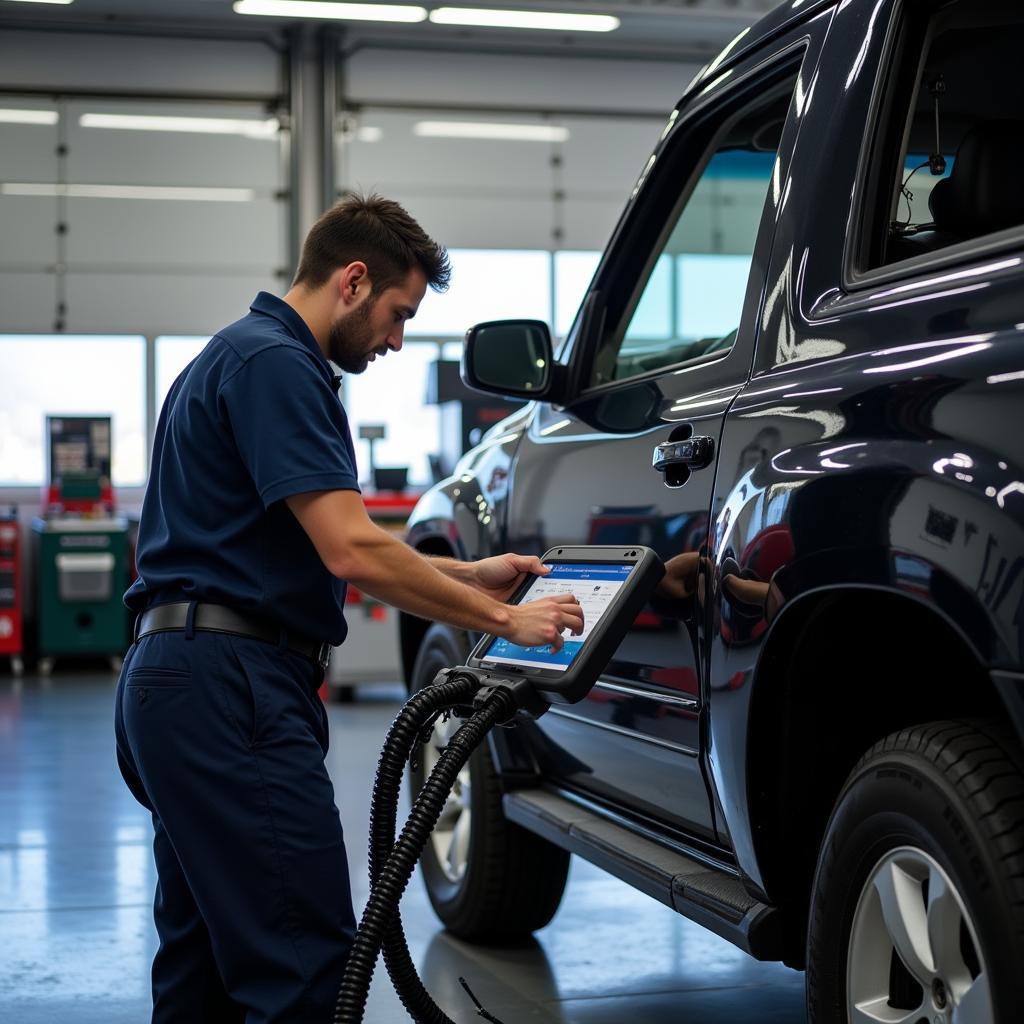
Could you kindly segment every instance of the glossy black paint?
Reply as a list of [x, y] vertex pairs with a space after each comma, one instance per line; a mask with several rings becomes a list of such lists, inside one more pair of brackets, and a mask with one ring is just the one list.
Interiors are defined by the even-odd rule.
[[[411, 544], [446, 541], [460, 558], [513, 549], [537, 554], [556, 543], [645, 543], [655, 548], [669, 567], [667, 583], [585, 702], [549, 713], [524, 739], [541, 775], [673, 839], [689, 839], [735, 860], [752, 891], [771, 901], [801, 903], [779, 862], [778, 839], [793, 827], [813, 858], [828, 809], [853, 759], [910, 715], [1001, 713], [1021, 734], [1024, 718], [1024, 249], [1021, 237], [860, 275], [855, 264], [864, 139], [892, 43], [897, 0], [850, 0], [842, 4], [787, 4], [737, 43], [718, 67], [692, 83], [644, 173], [605, 254], [586, 307], [559, 354], [561, 377], [571, 389], [564, 406], [535, 403], [507, 421], [461, 463], [457, 475], [425, 496], [412, 520]], [[592, 313], [644, 259], [645, 220], [658, 218], [675, 147], [698, 143], [731, 94], [798, 59], [799, 78], [760, 225], [739, 333], [726, 356], [581, 393], [594, 340]], [[817, 738], [804, 752], [785, 725], [800, 644], [870, 667], [862, 681], [825, 662], [808, 688]], [[675, 490], [651, 467], [652, 451], [684, 423], [714, 443], [714, 461]], [[821, 756], [820, 807], [781, 790], [814, 772]], [[959, 675], [953, 679], [917, 679], [940, 664], [946, 650]], [[870, 646], [880, 633], [900, 650]], [[915, 697], [902, 702], [889, 696], [903, 687]]]

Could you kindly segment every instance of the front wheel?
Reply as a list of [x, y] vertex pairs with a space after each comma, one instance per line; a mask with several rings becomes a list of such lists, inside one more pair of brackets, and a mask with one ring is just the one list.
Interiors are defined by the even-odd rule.
[[819, 859], [811, 902], [806, 975], [808, 1012], [812, 1024], [1014, 1024], [1024, 1019], [1024, 779], [1016, 745], [993, 728], [971, 723], [939, 722], [902, 731], [876, 744], [854, 769], [832, 814]]
[[[550, 922], [558, 907], [567, 880], [569, 853], [505, 819], [502, 809], [502, 791], [487, 742], [479, 746], [460, 775], [420, 860], [430, 902], [447, 929], [460, 938], [483, 943], [519, 940]], [[412, 687], [414, 691], [430, 685], [439, 670], [464, 664], [470, 647], [464, 633], [436, 623], [427, 632], [414, 665]], [[461, 723], [456, 718], [444, 723], [439, 721], [423, 750], [418, 769], [412, 773], [412, 789], [417, 792], [437, 762], [445, 745]]]

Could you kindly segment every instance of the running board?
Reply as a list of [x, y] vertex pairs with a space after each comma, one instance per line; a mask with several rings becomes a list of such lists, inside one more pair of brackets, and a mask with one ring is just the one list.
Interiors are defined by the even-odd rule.
[[695, 922], [711, 930], [759, 960], [779, 960], [784, 956], [780, 916], [776, 908], [761, 903], [748, 893], [741, 880], [635, 833], [553, 792], [540, 789], [524, 789], [505, 794], [502, 802], [506, 818], [591, 862]]

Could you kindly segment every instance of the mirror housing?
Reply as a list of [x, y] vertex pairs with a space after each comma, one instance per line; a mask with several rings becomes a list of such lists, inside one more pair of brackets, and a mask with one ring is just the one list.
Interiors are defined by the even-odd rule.
[[494, 320], [478, 324], [468, 331], [462, 358], [462, 378], [466, 385], [474, 390], [519, 400], [550, 399], [556, 375], [553, 360], [553, 345], [548, 325], [541, 320]]

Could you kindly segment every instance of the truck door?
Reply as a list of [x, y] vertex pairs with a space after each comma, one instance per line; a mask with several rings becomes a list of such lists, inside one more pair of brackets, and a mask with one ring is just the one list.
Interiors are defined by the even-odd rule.
[[[510, 496], [508, 549], [540, 552], [555, 544], [645, 544], [654, 547], [668, 566], [667, 584], [638, 620], [588, 699], [572, 707], [556, 707], [538, 723], [555, 753], [546, 769], [570, 790], [719, 843], [701, 755], [703, 690], [701, 552], [708, 533], [716, 470], [732, 478], [737, 466], [717, 467], [714, 458], [725, 412], [750, 373], [764, 274], [776, 223], [788, 200], [789, 162], [825, 25], [817, 19], [758, 58], [751, 58], [683, 104], [671, 119], [618, 226], [559, 358], [573, 384], [562, 406], [540, 403], [516, 455]], [[651, 466], [656, 446], [699, 437], [711, 457], [700, 467], [675, 461], [686, 454], [670, 444], [664, 473]]]

